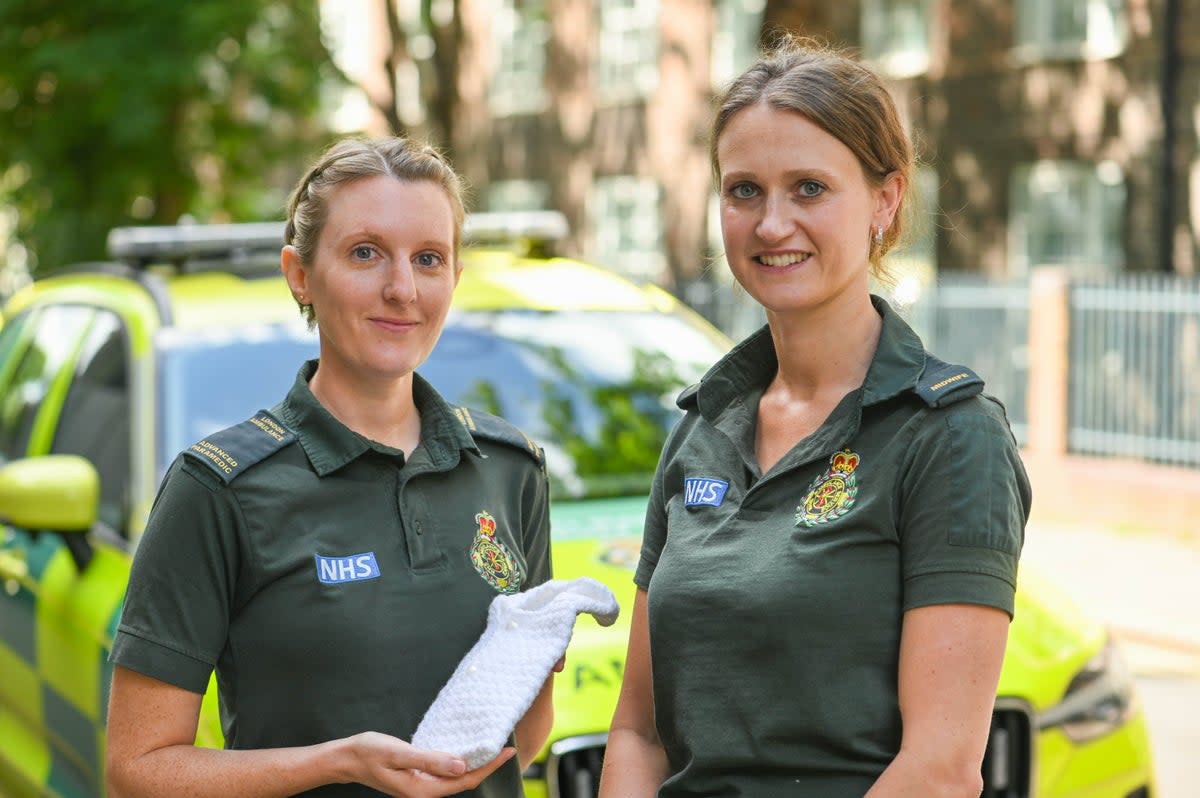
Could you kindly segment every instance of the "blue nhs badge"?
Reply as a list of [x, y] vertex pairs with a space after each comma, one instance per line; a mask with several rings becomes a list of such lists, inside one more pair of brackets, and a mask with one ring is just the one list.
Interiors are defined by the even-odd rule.
[[348, 582], [369, 580], [381, 576], [374, 552], [367, 552], [341, 557], [327, 557], [315, 555], [318, 579], [322, 584], [338, 584]]
[[695, 506], [704, 505], [717, 507], [721, 505], [729, 486], [728, 482], [711, 478], [701, 477], [689, 477], [685, 479], [684, 492], [684, 506]]

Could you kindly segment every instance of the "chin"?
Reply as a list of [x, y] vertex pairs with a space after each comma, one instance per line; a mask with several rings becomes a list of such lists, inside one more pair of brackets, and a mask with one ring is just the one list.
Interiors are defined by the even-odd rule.
[[402, 379], [417, 370], [426, 358], [407, 357], [405, 358], [382, 358], [361, 363], [361, 371], [369, 373], [372, 377], [390, 380]]

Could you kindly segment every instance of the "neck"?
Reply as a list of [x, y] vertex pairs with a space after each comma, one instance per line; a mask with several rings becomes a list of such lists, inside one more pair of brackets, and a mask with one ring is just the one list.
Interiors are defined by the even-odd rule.
[[842, 302], [796, 313], [768, 313], [768, 320], [778, 361], [778, 371], [775, 379], [797, 397], [813, 397], [830, 392], [840, 397], [863, 383], [876, 349], [883, 320], [871, 303], [869, 294], [864, 292]]
[[411, 372], [398, 379], [377, 381], [356, 380], [334, 372], [333, 368], [321, 363], [308, 385], [314, 396], [327, 411], [348, 428], [368, 439], [402, 451], [407, 459], [420, 441], [420, 416], [413, 398], [413, 378]]

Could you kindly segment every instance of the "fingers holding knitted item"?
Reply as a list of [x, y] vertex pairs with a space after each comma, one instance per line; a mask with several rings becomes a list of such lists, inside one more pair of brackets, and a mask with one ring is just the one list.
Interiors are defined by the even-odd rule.
[[390, 795], [421, 796], [430, 797], [452, 795], [474, 788], [516, 753], [512, 748], [503, 749], [497, 757], [470, 771], [461, 758], [442, 752], [421, 749], [390, 735], [373, 732], [365, 732], [331, 743], [331, 752], [342, 764], [338, 767], [349, 781], [362, 784]]
[[507, 620], [517, 620], [525, 618], [540, 624], [558, 624], [569, 618], [572, 627], [577, 616], [584, 613], [592, 615], [601, 626], [611, 626], [619, 615], [619, 606], [613, 592], [597, 580], [587, 577], [581, 577], [573, 580], [552, 580], [522, 593], [496, 596], [489, 608], [489, 624], [495, 616], [502, 616]]
[[619, 611], [615, 595], [601, 583], [587, 577], [569, 581], [553, 580], [521, 594], [496, 596], [489, 608], [487, 626], [479, 640], [464, 657], [419, 724], [411, 742], [419, 747], [461, 755], [470, 768], [478, 767], [499, 752], [538, 693], [556, 663], [565, 654], [577, 615], [585, 612], [593, 615], [604, 626], [614, 622]]
[[[509, 747], [501, 750], [497, 756], [474, 769], [454, 775], [450, 774], [441, 775], [434, 771], [403, 767], [378, 769], [367, 779], [359, 782], [390, 795], [402, 795], [411, 798], [439, 798], [443, 796], [455, 795], [473, 789], [515, 755], [515, 749]], [[413, 748], [411, 752], [436, 759], [446, 756], [437, 752], [423, 751]]]

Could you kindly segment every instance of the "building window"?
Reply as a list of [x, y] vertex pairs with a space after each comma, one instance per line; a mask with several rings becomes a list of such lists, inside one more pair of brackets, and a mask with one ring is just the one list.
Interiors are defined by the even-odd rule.
[[928, 69], [930, 54], [930, 28], [931, 0], [865, 0], [862, 6], [861, 31], [864, 57], [886, 74], [895, 77], [909, 77], [923, 73]]
[[1108, 161], [1097, 164], [1057, 161], [1044, 161], [1015, 169], [1011, 191], [1010, 260], [1013, 276], [1024, 276], [1034, 267], [1045, 265], [1067, 266], [1079, 274], [1092, 275], [1119, 271], [1124, 265], [1122, 229], [1126, 194], [1123, 175], [1119, 166]]
[[1015, 11], [1016, 50], [1018, 57], [1024, 60], [1095, 58], [1107, 58], [1119, 54], [1125, 47], [1128, 33], [1125, 15], [1123, 10], [1124, 0], [1056, 0], [1049, 2], [1042, 0], [1018, 0]]
[[597, 97], [603, 102], [620, 102], [647, 96], [657, 85], [659, 40], [658, 20], [659, 4], [657, 0], [607, 0], [598, 5], [598, 23], [599, 37], [595, 67], [595, 82]]
[[716, 19], [711, 52], [711, 72], [713, 85], [720, 88], [729, 83], [754, 62], [758, 55], [765, 0], [717, 0], [715, 8]]
[[498, 0], [495, 9], [493, 31], [496, 62], [492, 76], [489, 99], [492, 110], [499, 115], [539, 112], [545, 105], [544, 77], [549, 27], [544, 0]]
[[661, 189], [653, 179], [630, 176], [598, 177], [593, 184], [589, 205], [592, 234], [591, 259], [636, 280], [658, 282], [665, 264], [660, 203]]
[[532, 211], [547, 209], [550, 196], [549, 185], [542, 181], [519, 179], [491, 181], [484, 193], [484, 208], [488, 211], [496, 212], [503, 211]]

